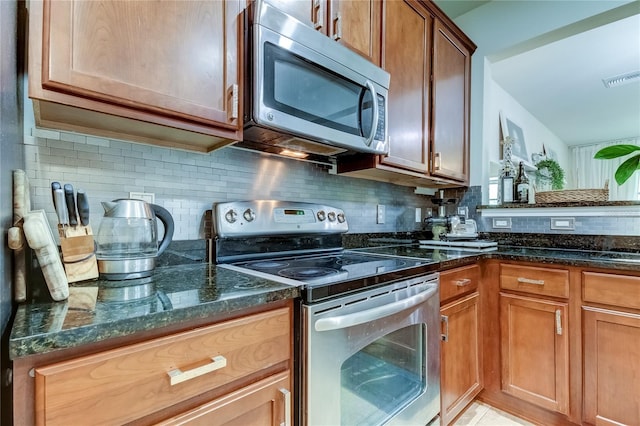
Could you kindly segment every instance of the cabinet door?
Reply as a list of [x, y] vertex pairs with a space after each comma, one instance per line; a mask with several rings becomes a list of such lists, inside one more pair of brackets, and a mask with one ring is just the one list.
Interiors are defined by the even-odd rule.
[[640, 315], [588, 307], [584, 307], [584, 406], [584, 419], [587, 423], [602, 425], [640, 425]]
[[432, 17], [415, 0], [385, 1], [383, 9], [385, 23], [384, 38], [383, 68], [391, 74], [389, 97], [388, 130], [390, 145], [389, 154], [381, 159], [382, 164], [406, 169], [426, 174], [428, 170], [429, 88]]
[[241, 127], [237, 102], [240, 78], [238, 18], [240, 13], [240, 0], [222, 1], [85, 1], [44, 1], [42, 85], [45, 89], [126, 108], [154, 113], [158, 115], [233, 129]]
[[164, 426], [175, 425], [206, 426], [255, 426], [278, 425], [291, 426], [292, 406], [291, 381], [289, 372], [287, 371], [260, 381], [178, 416], [171, 418], [159, 424]]
[[272, 4], [278, 9], [305, 24], [313, 28], [326, 34], [326, 16], [327, 0], [273, 0], [269, 2]]
[[329, 7], [329, 16], [328, 35], [332, 38], [375, 64], [380, 66], [382, 26], [382, 0], [361, 0], [357, 1], [347, 0], [330, 0]]
[[501, 353], [502, 390], [518, 398], [550, 410], [564, 414], [568, 414], [568, 395], [569, 385], [567, 303], [522, 297], [500, 293]]
[[469, 146], [469, 121], [470, 75], [470, 53], [440, 21], [436, 19], [434, 23], [433, 73], [432, 94], [433, 101], [432, 120], [432, 161], [431, 174], [452, 179], [468, 182]]
[[441, 347], [441, 421], [443, 425], [448, 425], [474, 398], [482, 389], [480, 350], [481, 340], [480, 336], [479, 303], [479, 294], [476, 292], [460, 300], [455, 301], [441, 308], [444, 325], [443, 340]]

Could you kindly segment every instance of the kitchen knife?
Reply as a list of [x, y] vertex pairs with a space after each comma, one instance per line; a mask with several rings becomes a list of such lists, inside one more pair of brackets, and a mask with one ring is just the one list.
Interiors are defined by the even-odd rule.
[[59, 224], [63, 226], [68, 225], [69, 221], [68, 212], [67, 208], [63, 189], [59, 188], [54, 190], [54, 203], [59, 222]]
[[55, 196], [55, 190], [58, 189], [62, 189], [62, 187], [60, 183], [56, 181], [55, 181], [51, 183], [52, 197], [53, 199], [54, 209], [57, 209], [56, 201]]
[[80, 223], [84, 226], [89, 226], [89, 213], [90, 213], [88, 200], [85, 191], [82, 189], [77, 189], [77, 208], [79, 216]]
[[68, 212], [69, 224], [74, 227], [77, 226], [78, 222], [76, 214], [76, 206], [73, 187], [71, 184], [65, 184], [64, 186], [65, 200]]

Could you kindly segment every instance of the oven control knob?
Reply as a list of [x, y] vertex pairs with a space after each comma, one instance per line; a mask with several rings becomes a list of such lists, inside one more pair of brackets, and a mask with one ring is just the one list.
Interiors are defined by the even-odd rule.
[[319, 221], [324, 221], [326, 218], [326, 213], [322, 210], [321, 210], [317, 212], [317, 217]]
[[230, 209], [232, 210], [227, 211], [225, 215], [225, 218], [227, 222], [232, 223], [236, 222], [238, 214], [234, 211], [236, 210]]
[[328, 216], [329, 221], [333, 222], [336, 221], [336, 213], [332, 211], [328, 213], [327, 218]]
[[244, 211], [243, 215], [244, 219], [248, 222], [253, 222], [251, 221], [255, 220], [256, 216], [255, 212], [251, 209], [248, 209]]
[[345, 216], [344, 213], [338, 213], [337, 218], [338, 222], [340, 223], [344, 223], [346, 219], [345, 220]]

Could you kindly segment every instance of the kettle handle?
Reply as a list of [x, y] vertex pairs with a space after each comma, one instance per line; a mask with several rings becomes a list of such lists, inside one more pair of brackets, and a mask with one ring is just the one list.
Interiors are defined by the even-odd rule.
[[172, 240], [174, 231], [174, 222], [172, 217], [169, 211], [162, 207], [158, 205], [154, 204], [149, 204], [157, 218], [163, 223], [165, 229], [163, 238], [158, 248], [157, 255], [160, 255], [168, 246]]

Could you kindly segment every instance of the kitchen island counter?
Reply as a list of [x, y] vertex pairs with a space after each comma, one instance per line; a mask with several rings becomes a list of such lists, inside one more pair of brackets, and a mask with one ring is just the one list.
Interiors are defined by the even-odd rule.
[[205, 263], [156, 268], [149, 282], [142, 280], [131, 280], [131, 285], [123, 286], [123, 282], [110, 282], [102, 280], [73, 284], [69, 287], [98, 287], [98, 300], [93, 310], [74, 308], [73, 296], [68, 300], [58, 302], [24, 303], [18, 306], [9, 341], [9, 354], [11, 359], [63, 349], [72, 348], [152, 330], [178, 326], [186, 323], [238, 313], [270, 303], [299, 297], [301, 291], [296, 287], [246, 275]]
[[394, 245], [357, 249], [355, 250], [378, 254], [396, 256], [404, 256], [423, 259], [430, 259], [439, 263], [439, 270], [447, 269], [471, 263], [487, 258], [503, 260], [526, 261], [541, 263], [581, 267], [634, 271], [640, 271], [640, 253], [617, 251], [596, 251], [516, 246], [498, 246], [496, 250], [479, 252], [462, 250], [451, 248], [428, 248], [419, 244], [400, 244]]

